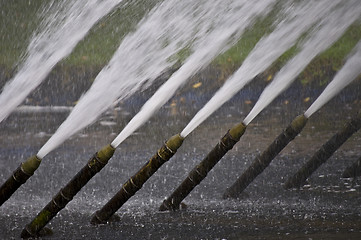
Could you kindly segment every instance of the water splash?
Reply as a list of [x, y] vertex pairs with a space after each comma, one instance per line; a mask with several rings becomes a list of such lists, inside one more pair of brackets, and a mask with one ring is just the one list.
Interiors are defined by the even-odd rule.
[[208, 12], [212, 13], [212, 4], [207, 1], [197, 1], [187, 0], [183, 1], [171, 0], [167, 0], [156, 6], [138, 25], [137, 30], [133, 33], [126, 36], [115, 53], [107, 66], [103, 68], [96, 78], [93, 84], [86, 94], [81, 98], [68, 117], [61, 125], [56, 132], [40, 150], [37, 155], [42, 158], [72, 135], [97, 119], [98, 116], [115, 102], [126, 98], [141, 88], [147, 87], [166, 69], [173, 65], [175, 61], [169, 60], [180, 50], [191, 45], [192, 43], [206, 34], [212, 26], [213, 23], [209, 17], [204, 20], [204, 16], [212, 16]]
[[26, 55], [26, 59], [19, 71], [11, 81], [6, 84], [0, 97], [0, 122], [6, 118], [26, 97], [32, 91], [42, 82], [56, 64], [65, 57], [70, 54], [79, 41], [83, 38], [94, 24], [113, 9], [113, 8], [123, 0], [110, 0], [98, 1], [100, 0], [78, 1], [65, 0], [58, 2], [54, 1], [49, 3], [51, 12], [45, 12], [48, 16], [41, 24], [39, 33], [32, 39], [28, 47]]
[[203, 18], [205, 23], [212, 22], [212, 28], [206, 24], [207, 34], [197, 39], [194, 44], [192, 55], [188, 58], [180, 69], [172, 75], [170, 79], [158, 89], [154, 95], [147, 101], [138, 114], [137, 113], [134, 117], [112, 143], [115, 148], [152, 116], [155, 111], [156, 111], [171, 98], [177, 89], [189, 79], [194, 74], [200, 69], [208, 64], [219, 54], [223, 52], [237, 41], [245, 29], [252, 24], [256, 17], [267, 14], [270, 10], [275, 1], [271, 0], [245, 1], [239, 1], [229, 0], [226, 2], [222, 0], [210, 2], [211, 8], [205, 14]]
[[354, 80], [361, 74], [361, 42], [360, 40], [354, 49], [352, 54], [348, 58], [345, 64], [339, 72], [336, 75], [333, 80], [329, 83], [322, 93], [308, 109], [303, 115], [308, 118], [319, 109], [326, 103], [340, 92], [340, 91]]
[[332, 1], [322, 0], [324, 1], [299, 2], [297, 6], [292, 5], [288, 8], [284, 7], [285, 11], [284, 15], [286, 16], [277, 26], [273, 32], [260, 40], [252, 51], [245, 60], [242, 65], [225, 83], [216, 93], [212, 98], [194, 117], [188, 124], [180, 134], [185, 137], [222, 105], [239, 91], [256, 76], [267, 68], [284, 52], [292, 46], [303, 33], [307, 31], [310, 27], [329, 13], [331, 9], [342, 1]]
[[329, 48], [334, 42], [340, 38], [350, 25], [356, 21], [360, 17], [361, 11], [361, 3], [357, 0], [352, 1], [348, 1], [338, 7], [327, 16], [316, 26], [308, 39], [303, 43], [302, 50], [283, 67], [277, 74], [272, 82], [265, 88], [257, 102], [251, 111], [244, 120], [243, 122], [247, 125], [270, 103], [282, 92], [287, 88], [311, 61], [315, 57], [320, 53]]

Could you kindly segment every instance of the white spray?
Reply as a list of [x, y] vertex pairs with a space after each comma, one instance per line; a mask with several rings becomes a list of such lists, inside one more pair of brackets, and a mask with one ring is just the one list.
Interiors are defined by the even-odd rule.
[[355, 48], [353, 52], [349, 57], [347, 61], [340, 71], [336, 75], [333, 80], [329, 83], [322, 93], [308, 109], [304, 114], [307, 119], [315, 112], [319, 109], [326, 103], [340, 92], [340, 91], [354, 80], [361, 74], [361, 41], [359, 41]]
[[211, 11], [207, 12], [203, 19], [207, 22], [212, 22], [212, 26], [206, 26], [207, 31], [207, 35], [196, 40], [194, 44], [193, 54], [188, 58], [180, 69], [172, 75], [170, 79], [158, 89], [154, 95], [147, 101], [140, 111], [128, 124], [123, 130], [114, 140], [111, 144], [116, 147], [122, 142], [146, 121], [164, 104], [170, 99], [178, 88], [182, 85], [194, 74], [199, 70], [211, 62], [216, 56], [224, 51], [231, 45], [237, 41], [243, 32], [253, 21], [257, 17], [268, 13], [275, 1], [271, 0], [245, 1], [220, 0], [216, 1], [212, 1], [212, 7]]
[[216, 11], [212, 2], [205, 0], [200, 1], [186, 0], [181, 1], [175, 0], [167, 0], [154, 8], [138, 25], [137, 30], [133, 33], [126, 36], [107, 66], [103, 68], [96, 78], [92, 86], [80, 100], [68, 117], [61, 125], [56, 132], [40, 150], [36, 156], [42, 158], [72, 135], [97, 119], [97, 117], [115, 102], [124, 99], [142, 87], [151, 85], [149, 84], [166, 69], [175, 63], [169, 60], [169, 59], [180, 50], [203, 38], [213, 26], [213, 18], [221, 18], [222, 16], [211, 15]]
[[26, 55], [26, 59], [19, 71], [11, 81], [6, 84], [0, 97], [0, 122], [6, 118], [26, 97], [32, 91], [43, 81], [55, 65], [66, 56], [70, 54], [79, 41], [83, 38], [94, 24], [113, 9], [121, 0], [97, 0], [79, 1], [65, 0], [59, 3], [54, 2], [55, 6], [51, 7], [54, 11], [50, 13], [46, 19], [41, 23], [42, 30], [31, 41], [28, 47]]
[[274, 79], [265, 89], [255, 105], [243, 122], [243, 123], [247, 125], [270, 103], [282, 92], [286, 89], [311, 61], [315, 57], [320, 53], [330, 47], [336, 40], [340, 38], [350, 25], [360, 17], [361, 11], [361, 3], [357, 0], [352, 1], [347, 1], [332, 12], [317, 25], [309, 38], [303, 43], [302, 50], [283, 67], [277, 74]]
[[341, 1], [332, 1], [325, 0], [321, 1], [304, 1], [297, 3], [300, 4], [286, 9], [286, 18], [278, 24], [275, 30], [269, 35], [261, 39], [245, 60], [242, 65], [225, 83], [216, 93], [212, 98], [194, 117], [188, 124], [181, 133], [181, 136], [185, 137], [215, 111], [239, 91], [256, 76], [270, 66], [273, 62], [296, 42], [298, 38], [314, 24], [328, 14], [332, 8], [336, 6]]

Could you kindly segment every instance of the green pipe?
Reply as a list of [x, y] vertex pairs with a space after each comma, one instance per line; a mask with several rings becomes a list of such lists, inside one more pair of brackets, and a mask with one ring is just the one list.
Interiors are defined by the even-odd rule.
[[361, 156], [360, 158], [345, 170], [342, 175], [342, 178], [356, 178], [357, 176], [361, 176]]
[[349, 138], [356, 132], [360, 129], [361, 125], [361, 110], [357, 116], [343, 126], [343, 128], [326, 142], [312, 157], [296, 174], [289, 178], [285, 184], [286, 189], [302, 187], [305, 183], [308, 177], [332, 156], [333, 153]]
[[96, 174], [107, 164], [109, 159], [113, 156], [115, 149], [111, 145], [107, 145], [94, 155], [87, 163], [71, 180], [64, 188], [62, 188], [34, 219], [34, 220], [23, 229], [21, 236], [23, 238], [37, 237], [39, 235], [39, 231], [54, 217], [55, 217], [58, 212], [64, 208], [90, 179]]
[[181, 203], [184, 198], [205, 178], [207, 174], [219, 161], [239, 140], [242, 135], [244, 134], [246, 127], [242, 122], [229, 130], [216, 146], [213, 149], [202, 161], [199, 165], [198, 165], [190, 172], [188, 176], [181, 184], [162, 204], [159, 209], [160, 211], [173, 210], [171, 211], [178, 210]]
[[105, 224], [110, 217], [130, 198], [140, 189], [141, 189], [143, 185], [157, 170], [175, 154], [177, 150], [181, 145], [184, 139], [179, 134], [170, 138], [158, 151], [141, 169], [126, 182], [113, 198], [108, 201], [101, 209], [94, 214], [91, 223], [94, 224]]
[[296, 137], [301, 131], [304, 127], [307, 122], [307, 118], [303, 115], [301, 115], [296, 117], [286, 129], [274, 140], [264, 152], [256, 157], [251, 165], [235, 182], [232, 186], [227, 189], [223, 195], [223, 198], [237, 198], [256, 177], [263, 172], [263, 171], [271, 162], [286, 145]]
[[0, 190], [0, 206], [11, 197], [12, 194], [23, 184], [31, 177], [39, 166], [42, 160], [35, 155], [29, 158], [19, 166], [1, 187]]

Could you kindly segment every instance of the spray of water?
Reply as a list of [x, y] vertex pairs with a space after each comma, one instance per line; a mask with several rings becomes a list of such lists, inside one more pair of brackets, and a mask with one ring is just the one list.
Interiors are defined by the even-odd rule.
[[[92, 86], [80, 100], [68, 117], [62, 124], [56, 132], [40, 150], [37, 155], [41, 159], [47, 154], [72, 135], [97, 119], [98, 116], [115, 102], [124, 99], [136, 91], [150, 85], [154, 79], [158, 76], [166, 69], [175, 63], [170, 60], [177, 52], [202, 38], [213, 27], [212, 17], [211, 13], [215, 11], [210, 2], [205, 0], [201, 1], [183, 0], [185, 1], [171, 0], [166, 0], [154, 8], [138, 25], [137, 30], [133, 33], [126, 36], [115, 53], [107, 66], [103, 68], [96, 78]], [[223, 16], [216, 16], [220, 18]]]
[[334, 78], [327, 86], [321, 94], [316, 100], [308, 109], [303, 115], [308, 118], [319, 109], [326, 103], [335, 96], [345, 87], [349, 84], [361, 74], [361, 41], [359, 41], [355, 48], [353, 52], [349, 57], [342, 69], [338, 72]]
[[195, 116], [188, 124], [181, 133], [181, 136], [185, 137], [191, 132], [208, 117], [240, 90], [257, 75], [269, 67], [281, 54], [292, 46], [303, 33], [307, 31], [310, 27], [329, 13], [331, 9], [335, 7], [340, 1], [332, 1], [325, 0], [321, 1], [303, 1], [289, 7], [282, 7], [285, 9], [284, 18], [277, 26], [275, 30], [269, 35], [261, 39], [249, 55], [245, 60], [242, 65], [227, 81], [216, 93], [212, 98]]
[[211, 7], [203, 18], [205, 23], [212, 23], [211, 27], [207, 24], [204, 29], [207, 29], [207, 34], [197, 39], [194, 43], [193, 52], [180, 69], [172, 75], [170, 79], [158, 89], [154, 95], [147, 101], [140, 111], [114, 140], [111, 145], [116, 147], [122, 142], [146, 121], [164, 104], [170, 99], [178, 88], [183, 84], [194, 74], [200, 69], [210, 63], [212, 59], [225, 50], [239, 39], [244, 30], [253, 22], [255, 18], [261, 15], [267, 14], [275, 1], [271, 0], [245, 1], [239, 1], [229, 0], [225, 2], [224, 0], [220, 0], [209, 3]]
[[121, 0], [107, 0], [101, 1], [97, 0], [81, 1], [64, 0], [59, 2], [54, 1], [49, 3], [53, 5], [49, 8], [52, 11], [46, 13], [48, 17], [42, 22], [39, 33], [34, 36], [27, 49], [26, 58], [19, 71], [10, 82], [6, 84], [0, 97], [0, 122], [8, 116], [26, 97], [34, 89], [42, 82], [51, 70], [60, 60], [69, 55], [78, 42], [83, 38], [94, 24], [113, 9]]
[[315, 57], [320, 53], [330, 47], [336, 40], [340, 38], [349, 26], [360, 17], [361, 11], [361, 5], [359, 1], [355, 0], [356, 1], [348, 1], [338, 7], [327, 16], [320, 21], [311, 33], [311, 35], [307, 40], [303, 42], [302, 50], [283, 67], [277, 74], [274, 79], [266, 88], [249, 114], [244, 120], [244, 124], [248, 125], [258, 114], [282, 92], [286, 89], [310, 62]]

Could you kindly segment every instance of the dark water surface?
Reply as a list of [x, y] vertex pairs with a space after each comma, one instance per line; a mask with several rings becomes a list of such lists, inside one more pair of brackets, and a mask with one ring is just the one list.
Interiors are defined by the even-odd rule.
[[[226, 132], [231, 127], [243, 119], [250, 109], [252, 104], [234, 101], [223, 108], [195, 130], [185, 141], [174, 157], [159, 170], [117, 213], [121, 220], [95, 227], [89, 223], [92, 214], [99, 209], [119, 190], [121, 185], [139, 169], [153, 155], [166, 139], [181, 131], [197, 110], [191, 106], [168, 105], [119, 147], [109, 164], [85, 186], [82, 190], [47, 226], [53, 230], [53, 235], [42, 237], [46, 239], [253, 239], [361, 239], [361, 179], [341, 179], [341, 173], [361, 156], [361, 132], [355, 134], [320, 168], [309, 178], [309, 185], [300, 190], [284, 190], [282, 184], [306, 162], [320, 146], [341, 128], [343, 124], [360, 109], [361, 101], [339, 102], [340, 98], [333, 101], [310, 118], [303, 132], [279, 154], [270, 165], [247, 189], [243, 198], [236, 200], [222, 200], [222, 194], [251, 163], [256, 155], [264, 150], [296, 116], [306, 110], [310, 103], [306, 101], [297, 105], [281, 100], [269, 107], [249, 125], [244, 136], [208, 175], [206, 179], [185, 199], [188, 209], [176, 212], [159, 212], [158, 209], [162, 202], [203, 158]], [[92, 126], [77, 134], [43, 159], [42, 163], [35, 173], [0, 209], [0, 239], [18, 239], [22, 230], [66, 183], [81, 169], [95, 152], [110, 142], [134, 114], [126, 109], [116, 109], [108, 112]], [[0, 180], [1, 184], [6, 180], [22, 161], [35, 154], [67, 116], [67, 112], [30, 112], [15, 112], [0, 125]]]

